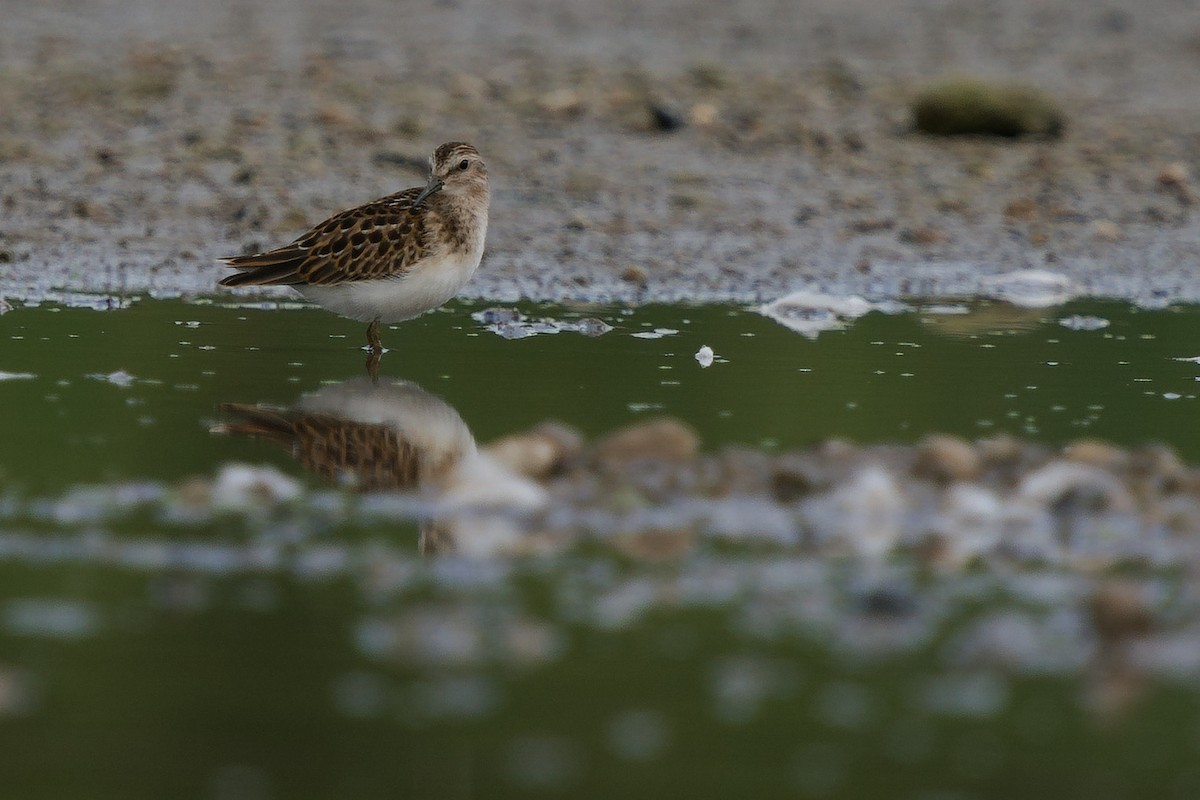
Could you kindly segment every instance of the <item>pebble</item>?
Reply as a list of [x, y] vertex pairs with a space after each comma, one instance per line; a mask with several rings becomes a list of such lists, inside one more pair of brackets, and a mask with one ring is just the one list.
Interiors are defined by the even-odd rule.
[[692, 106], [689, 115], [690, 121], [695, 125], [702, 127], [707, 127], [716, 123], [719, 115], [719, 110], [715, 105], [708, 103], [698, 103]]
[[685, 121], [678, 111], [671, 106], [661, 102], [651, 102], [650, 107], [650, 112], [655, 127], [659, 130], [665, 132], [672, 132], [684, 127]]
[[619, 552], [638, 561], [654, 563], [661, 563], [677, 561], [692, 551], [700, 539], [694, 528], [678, 527], [675, 528], [652, 528], [615, 536], [611, 540], [613, 547]]
[[488, 445], [484, 450], [490, 456], [518, 473], [537, 480], [543, 480], [562, 470], [568, 461], [579, 454], [584, 442], [578, 431], [562, 423], [546, 422], [525, 433], [506, 436]]
[[297, 481], [273, 467], [232, 463], [223, 467], [216, 476], [211, 492], [212, 504], [217, 509], [243, 511], [296, 500], [301, 495], [301, 486]]
[[545, 93], [539, 100], [539, 104], [543, 110], [553, 113], [571, 116], [581, 113], [584, 109], [584, 102], [582, 97], [577, 91], [567, 88], [561, 88]]
[[932, 226], [921, 226], [914, 228], [907, 228], [900, 232], [899, 237], [900, 241], [924, 247], [929, 247], [947, 241], [948, 235], [939, 229]]
[[[440, 510], [455, 512], [479, 510], [537, 510], [544, 506], [547, 497], [542, 487], [485, 453], [475, 453], [462, 458], [437, 485], [425, 487]], [[496, 529], [503, 533], [508, 529], [507, 519], [502, 519], [503, 529]], [[511, 538], [505, 534], [501, 538]]]
[[322, 125], [341, 127], [352, 127], [358, 125], [361, 120], [360, 114], [353, 108], [345, 103], [334, 101], [327, 101], [318, 106], [314, 115], [316, 121]]
[[1160, 188], [1174, 193], [1181, 204], [1189, 205], [1196, 199], [1191, 186], [1190, 175], [1186, 164], [1179, 162], [1174, 162], [1163, 167], [1157, 177], [1157, 182]]
[[835, 295], [809, 290], [798, 290], [758, 308], [759, 313], [804, 336], [814, 339], [823, 331], [843, 329], [846, 323], [859, 318], [876, 309], [875, 305], [856, 295]]
[[1090, 621], [1101, 641], [1110, 645], [1126, 639], [1145, 636], [1154, 629], [1153, 614], [1140, 587], [1131, 581], [1111, 580], [1100, 585], [1089, 600]]
[[1094, 439], [1081, 439], [1070, 443], [1063, 448], [1063, 455], [1069, 460], [1097, 467], [1108, 469], [1120, 468], [1128, 461], [1128, 454], [1123, 450], [1108, 442]]
[[1124, 511], [1132, 508], [1133, 502], [1127, 490], [1112, 473], [1095, 466], [1064, 460], [1055, 460], [1026, 475], [1022, 480], [1017, 490], [1018, 496], [1047, 509], [1057, 509], [1065, 506], [1072, 510], [1082, 508], [1093, 511], [1115, 510]]
[[958, 481], [969, 481], [975, 479], [979, 473], [981, 464], [980, 456], [972, 446], [961, 438], [945, 435], [934, 434], [923, 438], [917, 446], [917, 456], [913, 466], [913, 475], [941, 484], [946, 484]]
[[1097, 220], [1091, 224], [1091, 230], [1093, 237], [1100, 241], [1107, 242], [1118, 242], [1122, 237], [1122, 231], [1119, 225], [1109, 220]]
[[904, 512], [904, 499], [895, 480], [889, 471], [879, 464], [868, 464], [830, 494], [818, 517], [835, 537], [850, 546], [852, 550], [861, 556], [872, 559], [882, 558], [891, 550], [900, 537], [902, 516]]
[[625, 268], [620, 275], [620, 279], [625, 282], [633, 284], [639, 287], [644, 288], [649, 284], [649, 275], [645, 269], [639, 266], [632, 265]]
[[953, 486], [945, 493], [937, 519], [931, 527], [941, 535], [941, 547], [937, 550], [935, 559], [939, 566], [961, 568], [978, 556], [990, 553], [1000, 541], [1004, 522], [1002, 501], [996, 493], [979, 485], [962, 483]]
[[1031, 221], [1036, 217], [1038, 207], [1035, 201], [1026, 197], [1011, 200], [1004, 208], [1004, 216], [1010, 220]]
[[828, 488], [832, 483], [832, 478], [818, 461], [795, 454], [786, 454], [777, 460], [770, 482], [771, 493], [776, 502], [784, 504], [790, 503]]
[[1108, 327], [1111, 324], [1109, 320], [1099, 317], [1087, 315], [1072, 315], [1067, 317], [1059, 319], [1058, 323], [1065, 328], [1072, 330], [1083, 331], [1090, 331], [1101, 330]]
[[694, 429], [679, 420], [668, 418], [660, 418], [621, 429], [605, 437], [594, 445], [593, 454], [598, 463], [608, 470], [620, 471], [635, 462], [650, 460], [674, 464], [686, 463], [695, 459], [699, 451], [699, 438]]
[[1062, 274], [1040, 269], [1027, 269], [983, 277], [979, 290], [982, 296], [1006, 301], [1014, 305], [1029, 308], [1043, 308], [1065, 303], [1079, 294], [1079, 287], [1073, 280]]

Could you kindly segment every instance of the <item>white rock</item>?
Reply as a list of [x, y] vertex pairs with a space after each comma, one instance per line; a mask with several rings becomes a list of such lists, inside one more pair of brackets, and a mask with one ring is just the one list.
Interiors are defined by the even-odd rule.
[[882, 310], [876, 305], [857, 295], [832, 295], [806, 290], [799, 290], [758, 308], [759, 313], [806, 337], [815, 339], [821, 332], [843, 329], [846, 324], [874, 310]]
[[301, 495], [301, 483], [270, 466], [255, 466], [237, 463], [232, 463], [224, 466], [218, 474], [212, 490], [212, 501], [215, 508], [227, 510], [247, 510], [265, 505], [293, 501]]
[[940, 535], [947, 549], [947, 558], [950, 563], [957, 566], [964, 565], [976, 556], [990, 551], [999, 543], [1003, 528], [1003, 508], [1000, 499], [990, 490], [975, 484], [960, 483], [953, 486], [945, 493], [941, 509], [933, 524], [934, 531]]
[[981, 282], [981, 294], [986, 297], [1002, 300], [1018, 306], [1033, 308], [1043, 308], [1063, 304], [1080, 294], [1080, 287], [1067, 276], [1047, 270], [1029, 269], [984, 277]]
[[1110, 321], [1101, 317], [1078, 315], [1072, 315], [1072, 316], [1059, 319], [1058, 323], [1062, 326], [1069, 329], [1086, 331], [1099, 330], [1110, 326]]
[[123, 388], [130, 386], [138, 379], [134, 376], [122, 369], [106, 374], [90, 374], [86, 377], [96, 380], [104, 381]]
[[892, 549], [900, 536], [904, 510], [904, 498], [892, 475], [879, 464], [870, 464], [861, 469], [849, 480], [809, 506], [810, 521], [819, 534], [847, 545], [860, 556], [875, 559], [882, 558]]
[[1133, 509], [1135, 503], [1119, 479], [1107, 471], [1091, 465], [1057, 459], [1026, 475], [1019, 485], [1017, 492], [1019, 498], [1041, 507], [1046, 507], [1058, 502], [1069, 493], [1079, 496], [1083, 502], [1102, 500], [1110, 511], [1127, 511]]
[[513, 511], [534, 511], [542, 509], [547, 501], [547, 494], [545, 489], [487, 454], [477, 453], [461, 460], [445, 480], [437, 493], [437, 502], [440, 508], [459, 510], [468, 509], [493, 509]]

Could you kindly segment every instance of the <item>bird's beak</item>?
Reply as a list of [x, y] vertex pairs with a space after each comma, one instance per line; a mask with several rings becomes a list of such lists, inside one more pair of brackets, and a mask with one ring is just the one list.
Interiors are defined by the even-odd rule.
[[425, 186], [415, 199], [413, 205], [418, 206], [422, 204], [428, 197], [441, 190], [444, 185], [443, 181], [435, 176], [430, 176], [429, 180]]

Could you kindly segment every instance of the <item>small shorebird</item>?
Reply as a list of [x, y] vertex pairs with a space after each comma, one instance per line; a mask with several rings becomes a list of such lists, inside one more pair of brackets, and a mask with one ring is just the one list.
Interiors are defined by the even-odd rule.
[[287, 408], [224, 402], [218, 407], [223, 421], [211, 429], [213, 433], [253, 437], [279, 445], [308, 470], [328, 483], [350, 487], [360, 492], [415, 491], [430, 504], [430, 515], [421, 522], [421, 553], [457, 552], [484, 555], [520, 549], [523, 534], [517, 516], [544, 508], [547, 495], [542, 487], [478, 448], [470, 430], [454, 407], [415, 384], [399, 380], [376, 381], [360, 378], [322, 387]]
[[442, 494], [447, 477], [465, 460], [478, 455], [473, 435], [454, 407], [415, 384], [400, 380], [372, 381], [360, 378], [321, 387], [287, 408], [241, 403], [221, 403], [218, 410], [224, 420], [212, 429], [213, 433], [249, 436], [277, 444], [292, 455], [306, 469], [330, 484], [349, 486], [363, 492], [428, 489]]
[[487, 168], [475, 146], [461, 142], [448, 142], [438, 147], [430, 158], [430, 174], [426, 186], [411, 188], [334, 215], [285, 246], [264, 253], [220, 259], [240, 271], [219, 281], [229, 287], [279, 285], [291, 286], [308, 299], [344, 317], [369, 322], [367, 340], [376, 363], [383, 348], [379, 335], [379, 323], [401, 322], [438, 307], [450, 300], [471, 277], [481, 261], [488, 221], [489, 189]]

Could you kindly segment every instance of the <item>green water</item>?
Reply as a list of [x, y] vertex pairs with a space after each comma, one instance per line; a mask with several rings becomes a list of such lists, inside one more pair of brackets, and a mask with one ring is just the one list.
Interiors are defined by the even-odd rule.
[[[1137, 701], [1115, 715], [1099, 714], [1089, 698], [1106, 685], [1094, 665], [1071, 660], [1089, 647], [1076, 633], [1092, 577], [1055, 571], [928, 574], [905, 560], [875, 569], [768, 548], [701, 549], [676, 564], [645, 564], [596, 547], [571, 548], [553, 557], [484, 561], [420, 558], [415, 524], [345, 527], [284, 510], [251, 526], [233, 517], [177, 524], [135, 511], [112, 519], [55, 524], [52, 517], [0, 516], [0, 769], [6, 798], [765, 797], [1193, 797], [1200, 788], [1194, 757], [1200, 701], [1190, 672], [1136, 686]], [[1200, 355], [1198, 311], [1138, 312], [1119, 304], [1081, 303], [1037, 315], [984, 306], [971, 316], [873, 315], [811, 341], [755, 314], [734, 308], [522, 309], [531, 316], [599, 317], [615, 329], [595, 339], [568, 332], [509, 341], [486, 331], [461, 305], [387, 331], [382, 374], [415, 381], [454, 406], [480, 443], [555, 418], [593, 436], [657, 413], [677, 416], [698, 429], [706, 449], [732, 443], [787, 450], [835, 435], [859, 441], [913, 441], [931, 430], [976, 437], [1005, 432], [1055, 444], [1086, 435], [1124, 443], [1167, 441], [1191, 461], [1200, 457], [1194, 424], [1196, 363], [1176, 360]], [[287, 454], [260, 442], [209, 434], [221, 402], [292, 404], [304, 393], [363, 373], [360, 327], [320, 312], [143, 301], [114, 313], [51, 307], [16, 310], [0, 317], [0, 372], [34, 376], [0, 380], [0, 497], [58, 497], [75, 484], [209, 475], [229, 460], [269, 464], [313, 484]], [[1014, 622], [1038, 638], [1006, 667], [972, 660], [990, 625]], [[1142, 573], [1175, 626], [1197, 618], [1197, 598], [1179, 576]], [[1068, 331], [1056, 319], [1086, 313], [1111, 320], [1103, 330]], [[718, 362], [703, 370], [692, 356], [707, 343]], [[660, 328], [678, 332], [649, 340], [630, 335]], [[127, 386], [91, 377], [122, 371]]]
[[[976, 438], [1005, 432], [1055, 444], [1093, 436], [1124, 444], [1168, 442], [1190, 461], [1200, 458], [1200, 431], [1194, 427], [1198, 364], [1176, 359], [1200, 356], [1200, 311], [1137, 312], [1118, 304], [1081, 303], [1048, 312], [1005, 313], [987, 306], [972, 316], [870, 314], [849, 328], [808, 340], [757, 314], [734, 308], [524, 309], [531, 317], [601, 317], [615, 329], [597, 338], [568, 332], [509, 341], [488, 332], [460, 305], [389, 330], [381, 374], [415, 382], [455, 407], [481, 443], [556, 418], [593, 436], [650, 415], [670, 414], [695, 426], [708, 448], [732, 443], [771, 448], [797, 448], [834, 435], [857, 441], [914, 441], [930, 430]], [[229, 459], [287, 462], [253, 443], [212, 438], [207, 432], [220, 402], [291, 404], [303, 393], [364, 373], [360, 326], [318, 311], [233, 309], [173, 302], [141, 302], [115, 313], [53, 308], [19, 309], [0, 318], [0, 371], [37, 377], [0, 382], [0, 399], [8, 413], [0, 424], [0, 472], [9, 484], [30, 492], [56, 491], [71, 483], [149, 477], [173, 480]], [[1070, 331], [1055, 320], [1084, 313], [1111, 320], [1103, 331]], [[706, 343], [716, 351], [718, 363], [702, 370], [692, 356]], [[88, 378], [120, 370], [132, 376], [128, 387]], [[656, 340], [633, 337], [657, 329], [679, 331]]]

